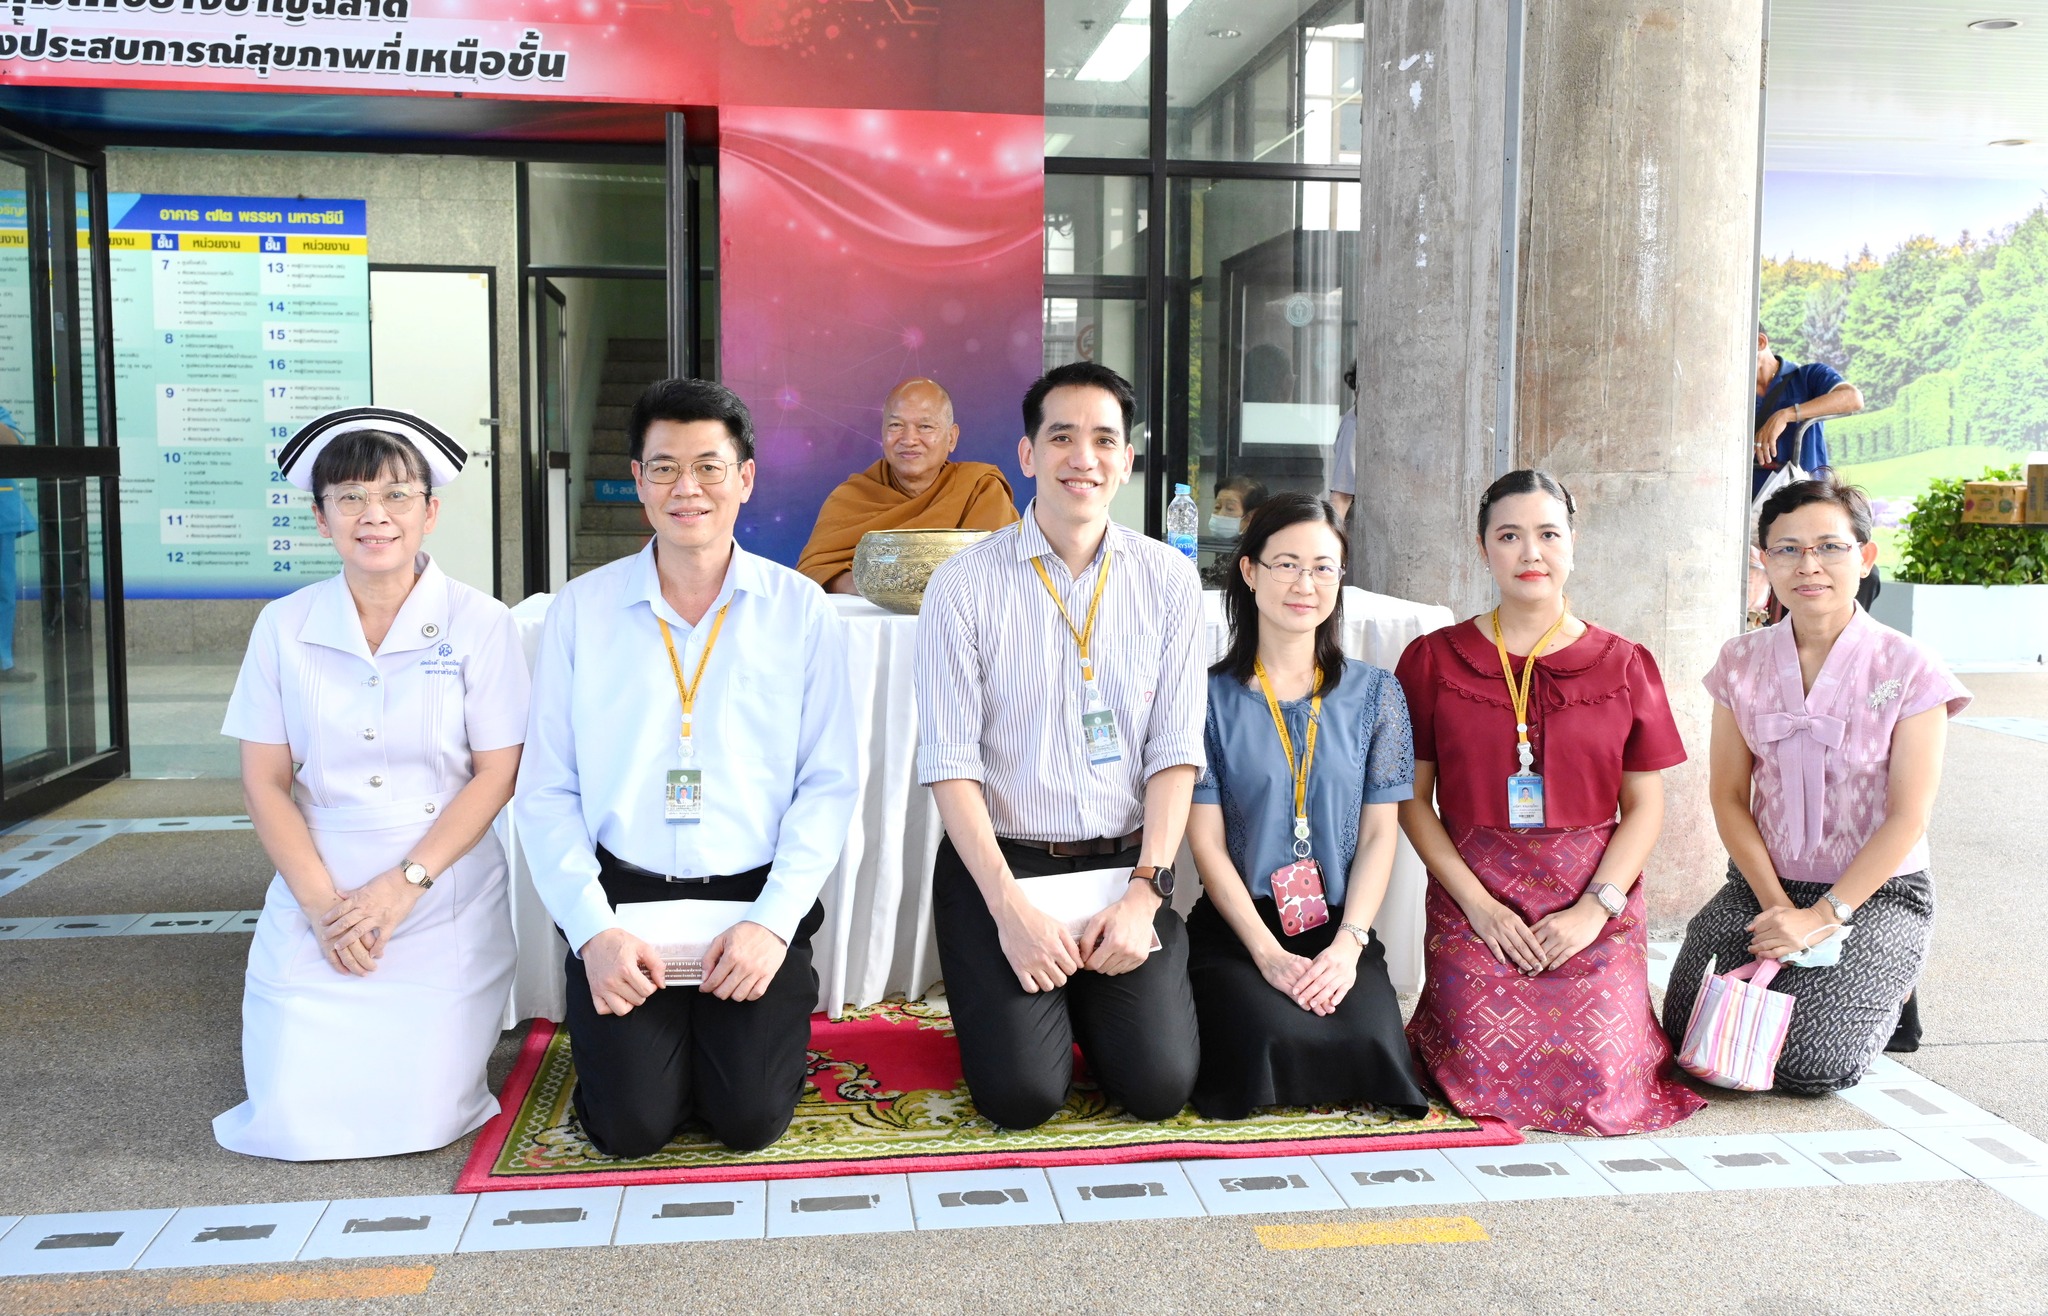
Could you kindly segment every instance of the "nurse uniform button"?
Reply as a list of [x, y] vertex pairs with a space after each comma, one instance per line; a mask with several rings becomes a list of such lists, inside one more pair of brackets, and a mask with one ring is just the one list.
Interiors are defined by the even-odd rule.
[[422, 625], [421, 630], [422, 635], [428, 639], [432, 639], [438, 636], [440, 629], [438, 625], [430, 622]]
[[424, 806], [424, 811], [428, 814], [435, 814], [437, 806], [434, 802], [428, 801]]
[[381, 775], [374, 775], [368, 778], [368, 784], [372, 787], [381, 787], [383, 783], [383, 779]]

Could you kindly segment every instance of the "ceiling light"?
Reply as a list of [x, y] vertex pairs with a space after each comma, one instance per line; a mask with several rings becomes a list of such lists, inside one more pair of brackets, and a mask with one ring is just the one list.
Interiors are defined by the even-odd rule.
[[1988, 145], [2000, 147], [2017, 147], [2031, 144], [2031, 139], [2014, 138], [2000, 139], [1991, 141]]
[[1210, 29], [1207, 33], [1208, 37], [1225, 40], [1239, 39], [1243, 33], [1237, 29], [1226, 27]]
[[1987, 32], [2008, 30], [2021, 26], [2021, 20], [2013, 19], [1985, 19], [1973, 21], [1966, 25], [1970, 30]]
[[1121, 20], [1110, 25], [1101, 42], [1082, 65], [1075, 75], [1075, 81], [1120, 83], [1128, 80], [1149, 57], [1151, 43], [1149, 24]]

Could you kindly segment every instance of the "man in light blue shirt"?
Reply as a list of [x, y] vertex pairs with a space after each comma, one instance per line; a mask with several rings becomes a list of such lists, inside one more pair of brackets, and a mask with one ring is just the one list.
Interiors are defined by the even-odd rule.
[[[571, 581], [551, 604], [541, 641], [514, 813], [539, 893], [569, 942], [567, 1023], [579, 1080], [574, 1105], [588, 1138], [609, 1156], [640, 1157], [658, 1150], [693, 1116], [728, 1146], [749, 1151], [774, 1142], [788, 1126], [805, 1077], [809, 1019], [818, 994], [809, 941], [824, 919], [817, 895], [839, 859], [857, 793], [856, 744], [842, 621], [810, 580], [738, 547], [733, 525], [755, 486], [753, 426], [743, 402], [717, 383], [679, 379], [653, 384], [636, 403], [628, 427], [636, 487], [655, 536], [644, 550]], [[617, 905], [678, 899], [745, 902], [741, 919], [709, 945], [700, 985], [667, 986], [662, 955], [618, 924]]]

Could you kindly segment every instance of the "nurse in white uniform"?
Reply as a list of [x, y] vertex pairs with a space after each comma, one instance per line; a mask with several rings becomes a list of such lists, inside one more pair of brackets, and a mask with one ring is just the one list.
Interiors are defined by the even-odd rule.
[[382, 408], [353, 408], [313, 421], [279, 453], [290, 482], [312, 492], [320, 533], [336, 542], [343, 572], [268, 604], [255, 625], [222, 731], [240, 740], [244, 790], [257, 834], [276, 867], [249, 955], [243, 1006], [243, 1058], [248, 1100], [213, 1121], [218, 1143], [240, 1153], [294, 1161], [382, 1156], [439, 1148], [476, 1129], [500, 1109], [484, 1080], [515, 965], [505, 856], [489, 825], [512, 795], [527, 717], [528, 672], [509, 610], [493, 598], [447, 578], [420, 548], [439, 511], [431, 492], [460, 472], [464, 450], [419, 418]]

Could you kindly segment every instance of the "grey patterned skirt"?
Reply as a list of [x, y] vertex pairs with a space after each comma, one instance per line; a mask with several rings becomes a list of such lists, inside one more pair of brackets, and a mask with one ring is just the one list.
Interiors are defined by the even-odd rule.
[[[1935, 902], [1931, 880], [1925, 870], [1892, 877], [1856, 912], [1853, 933], [1835, 967], [1821, 968], [1782, 967], [1771, 986], [1796, 998], [1787, 1039], [1776, 1070], [1776, 1090], [1817, 1096], [1852, 1086], [1862, 1078], [1896, 1028], [1903, 1003], [1920, 978], [1930, 944]], [[1710, 958], [1721, 973], [1749, 962], [1747, 923], [1762, 911], [1752, 890], [1731, 861], [1727, 883], [1690, 921], [1666, 994], [1662, 1023], [1675, 1048], [1679, 1047]], [[1795, 904], [1808, 907], [1830, 889], [1826, 884], [1786, 881], [1783, 888]]]

